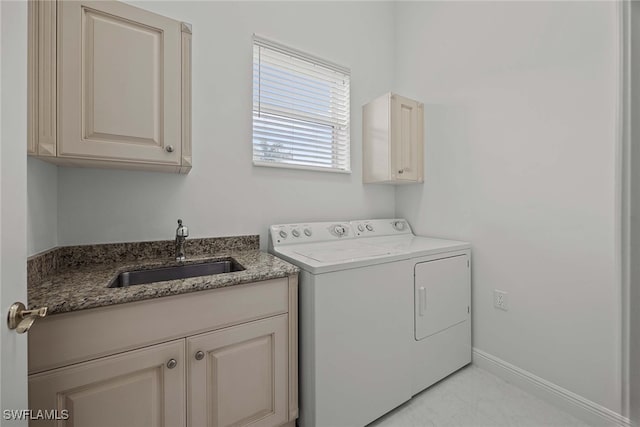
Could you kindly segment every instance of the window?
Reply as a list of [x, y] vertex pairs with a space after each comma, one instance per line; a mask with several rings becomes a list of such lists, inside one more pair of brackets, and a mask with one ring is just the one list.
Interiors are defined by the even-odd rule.
[[254, 35], [253, 52], [253, 161], [255, 165], [297, 168], [350, 173], [350, 70]]

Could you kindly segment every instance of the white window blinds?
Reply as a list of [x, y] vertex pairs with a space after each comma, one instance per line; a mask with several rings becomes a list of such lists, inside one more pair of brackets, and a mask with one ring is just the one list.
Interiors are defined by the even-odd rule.
[[338, 172], [350, 172], [350, 70], [254, 35], [253, 52], [253, 162], [257, 165], [286, 167]]

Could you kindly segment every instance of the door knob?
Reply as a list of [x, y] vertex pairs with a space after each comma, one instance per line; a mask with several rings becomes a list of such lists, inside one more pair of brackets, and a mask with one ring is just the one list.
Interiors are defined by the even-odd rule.
[[20, 302], [17, 302], [12, 304], [9, 310], [7, 321], [9, 329], [15, 329], [17, 333], [21, 334], [27, 332], [34, 323], [36, 319], [46, 317], [48, 310], [47, 306], [34, 310], [27, 310], [24, 304]]

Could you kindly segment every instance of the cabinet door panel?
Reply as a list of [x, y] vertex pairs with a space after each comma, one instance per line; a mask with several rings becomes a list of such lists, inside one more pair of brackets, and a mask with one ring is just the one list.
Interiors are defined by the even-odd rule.
[[[62, 426], [101, 427], [122, 426], [139, 427], [181, 426], [185, 425], [185, 413], [184, 409], [185, 389], [184, 340], [175, 341], [50, 371], [29, 376], [29, 405], [32, 410], [69, 410], [69, 419], [58, 424], [54, 421], [37, 421], [33, 425], [42, 426]], [[175, 359], [178, 365], [170, 370], [166, 364], [170, 359]]]
[[172, 164], [179, 165], [181, 152], [181, 28], [179, 22], [118, 2], [100, 2], [60, 1], [59, 24], [60, 51], [59, 56], [61, 127], [59, 156]]
[[160, 84], [162, 33], [157, 29], [126, 21], [122, 18], [104, 14], [89, 9], [84, 11], [83, 36], [85, 42], [83, 49], [85, 60], [83, 69], [85, 126], [87, 139], [102, 139], [120, 141], [136, 141], [142, 144], [161, 145], [161, 109], [157, 108], [161, 101], [162, 90]]
[[[189, 366], [190, 394], [188, 398], [188, 424], [195, 427], [207, 426], [216, 427], [252, 425], [257, 427], [278, 426], [287, 421], [288, 344], [287, 340], [288, 320], [287, 314], [278, 316], [192, 337], [187, 339], [188, 356], [191, 360]], [[200, 361], [195, 356], [200, 350], [205, 355]]]
[[422, 140], [423, 136], [422, 123], [423, 107], [416, 101], [394, 94], [392, 98], [391, 118], [393, 137], [393, 159], [392, 163], [398, 180], [418, 181], [422, 181], [422, 165], [423, 161]]

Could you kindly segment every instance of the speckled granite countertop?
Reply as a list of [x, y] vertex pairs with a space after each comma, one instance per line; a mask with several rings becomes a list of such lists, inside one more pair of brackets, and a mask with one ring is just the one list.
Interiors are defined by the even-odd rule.
[[173, 249], [173, 241], [165, 241], [62, 247], [30, 258], [28, 262], [28, 308], [48, 307], [50, 314], [60, 313], [105, 306], [222, 287], [289, 276], [298, 273], [298, 268], [270, 254], [259, 251], [258, 235], [226, 238], [194, 239], [187, 242], [188, 263], [199, 263], [232, 257], [244, 267], [242, 271], [117, 288], [107, 287], [120, 272], [184, 264], [175, 262], [171, 256]]

